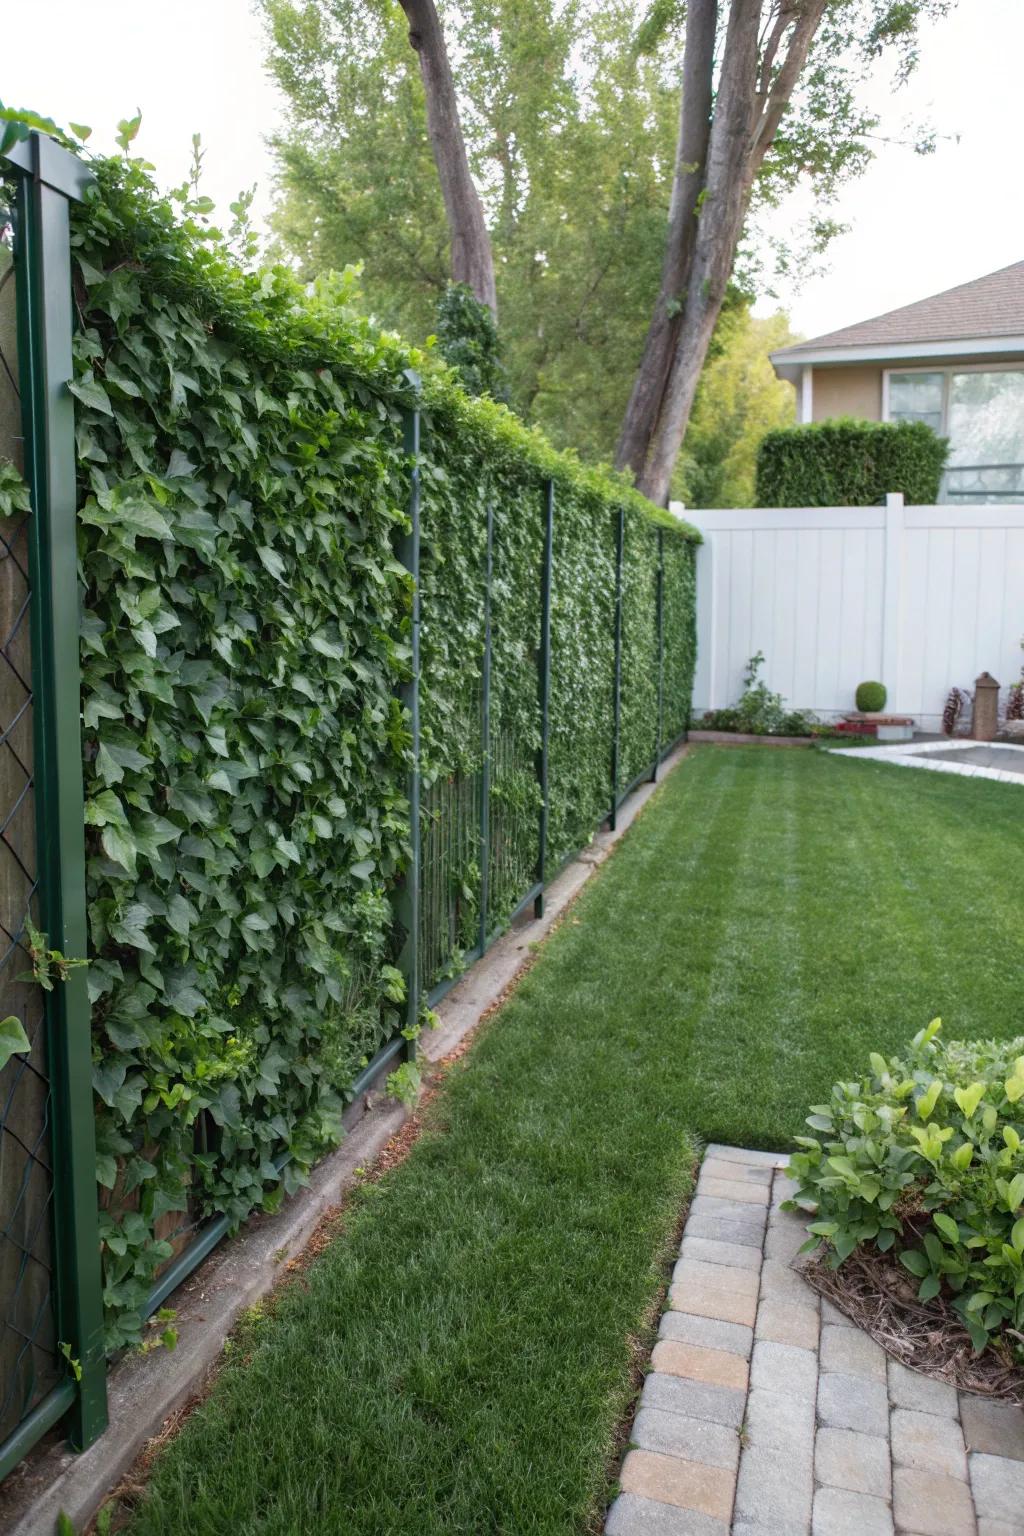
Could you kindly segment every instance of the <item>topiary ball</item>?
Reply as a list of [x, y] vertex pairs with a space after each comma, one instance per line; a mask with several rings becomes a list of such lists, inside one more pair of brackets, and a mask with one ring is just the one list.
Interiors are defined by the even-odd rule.
[[887, 690], [881, 682], [873, 681], [866, 681], [857, 686], [856, 693], [856, 705], [858, 710], [864, 713], [877, 713], [884, 709], [887, 698]]

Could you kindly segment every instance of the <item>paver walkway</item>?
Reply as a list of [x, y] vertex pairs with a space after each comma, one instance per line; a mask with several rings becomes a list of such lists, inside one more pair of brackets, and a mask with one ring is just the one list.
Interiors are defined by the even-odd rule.
[[1024, 1411], [923, 1377], [889, 1358], [874, 1341], [816, 1293], [790, 1265], [806, 1236], [801, 1218], [778, 1209], [790, 1189], [778, 1155], [712, 1145], [703, 1163], [665, 1313], [623, 1464], [620, 1493], [607, 1516], [606, 1536], [909, 1536], [1024, 1536]]

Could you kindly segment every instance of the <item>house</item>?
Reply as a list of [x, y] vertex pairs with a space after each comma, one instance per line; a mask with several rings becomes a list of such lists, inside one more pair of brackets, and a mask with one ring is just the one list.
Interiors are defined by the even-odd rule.
[[950, 456], [941, 494], [943, 502], [1024, 502], [1024, 260], [896, 310], [771, 353], [775, 375], [795, 385], [801, 423], [845, 416], [887, 421], [920, 420], [950, 439]]

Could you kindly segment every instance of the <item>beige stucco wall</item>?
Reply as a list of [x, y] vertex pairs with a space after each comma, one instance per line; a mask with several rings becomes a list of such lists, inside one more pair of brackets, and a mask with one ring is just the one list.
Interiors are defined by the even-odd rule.
[[876, 364], [844, 367], [815, 367], [813, 374], [812, 419], [820, 421], [840, 416], [851, 416], [859, 419], [880, 420], [882, 413], [882, 368]]

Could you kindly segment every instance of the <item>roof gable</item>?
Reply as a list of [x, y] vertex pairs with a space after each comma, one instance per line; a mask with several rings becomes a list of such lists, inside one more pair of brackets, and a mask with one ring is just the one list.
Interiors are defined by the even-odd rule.
[[913, 345], [1024, 335], [1024, 261], [1020, 261], [977, 279], [872, 318], [811, 339], [773, 353], [773, 358], [798, 360], [802, 353], [828, 348]]

